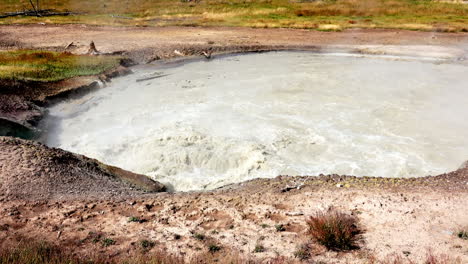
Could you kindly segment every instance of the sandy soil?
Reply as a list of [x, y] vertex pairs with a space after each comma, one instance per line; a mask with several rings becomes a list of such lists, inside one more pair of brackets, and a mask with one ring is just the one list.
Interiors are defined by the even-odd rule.
[[[140, 251], [139, 241], [146, 239], [157, 242], [154, 251], [163, 249], [190, 258], [199, 254], [208, 254], [209, 245], [216, 244], [223, 248], [219, 255], [238, 250], [242, 256], [249, 259], [266, 259], [284, 255], [294, 260], [294, 253], [302, 244], [310, 244], [312, 256], [310, 260], [328, 263], [366, 263], [388, 259], [390, 255], [397, 254], [422, 263], [429, 251], [438, 256], [445, 254], [457, 263], [468, 263], [468, 241], [457, 238], [455, 232], [468, 225], [466, 214], [468, 207], [468, 169], [455, 173], [425, 180], [439, 179], [437, 184], [420, 184], [424, 181], [412, 181], [332, 176], [324, 176], [316, 178], [284, 177], [256, 180], [209, 192], [145, 195], [138, 197], [121, 197], [110, 200], [22, 202], [8, 201], [0, 204], [0, 239], [3, 245], [15, 243], [15, 239], [32, 237], [57, 242], [62, 245], [69, 245], [79, 254], [98, 252], [111, 256], [123, 257]], [[318, 211], [331, 209], [336, 209], [358, 217], [360, 226], [365, 230], [360, 250], [336, 253], [330, 252], [311, 242], [307, 234], [306, 218]], [[114, 239], [117, 244], [106, 248], [92, 241], [97, 237]], [[267, 249], [262, 253], [253, 253], [255, 246], [261, 244]], [[286, 231], [278, 232], [274, 226], [283, 224]], [[202, 234], [207, 237], [203, 240], [195, 239], [194, 234]], [[137, 217], [141, 222], [129, 222], [130, 217]]]
[[[468, 167], [445, 175], [415, 179], [359, 178], [334, 175], [315, 177], [284, 177], [255, 180], [208, 192], [150, 194], [130, 191], [125, 183], [112, 181], [94, 166], [82, 166], [83, 159], [73, 159], [73, 166], [66, 162], [51, 162], [50, 157], [57, 154], [57, 150], [51, 150], [44, 146], [4, 138], [0, 142], [0, 186], [3, 196], [0, 206], [0, 247], [15, 243], [21, 238], [42, 239], [68, 245], [79, 254], [99, 252], [115, 257], [131, 254], [139, 250], [138, 241], [146, 238], [157, 242], [153, 251], [163, 249], [182, 255], [189, 259], [196, 254], [208, 254], [208, 245], [219, 244], [223, 249], [217, 253], [220, 257], [231, 251], [239, 251], [245, 258], [266, 259], [280, 255], [292, 258], [297, 248], [305, 243], [310, 243], [312, 250], [311, 262], [340, 263], [371, 263], [375, 260], [382, 260], [390, 254], [397, 254], [421, 262], [430, 250], [435, 254], [445, 254], [458, 263], [468, 263], [468, 241], [455, 237], [457, 231], [468, 226]], [[74, 42], [73, 52], [82, 53], [93, 39], [101, 52], [123, 52], [138, 62], [144, 62], [187, 55], [198, 55], [203, 51], [224, 52], [277, 49], [345, 50], [357, 52], [416, 55], [463, 59], [467, 53], [468, 34], [400, 31], [392, 30], [353, 30], [341, 32], [324, 32], [283, 29], [193, 28], [118, 28], [75, 25], [63, 26], [29, 25], [29, 26], [0, 26], [0, 48], [36, 48], [63, 50], [69, 43]], [[307, 234], [306, 219], [316, 211], [336, 209], [358, 217], [360, 226], [365, 230], [360, 250], [336, 253], [327, 251], [311, 241]], [[83, 179], [87, 177], [107, 184], [74, 185], [57, 179]], [[111, 237], [117, 244], [106, 247], [92, 241], [97, 237]], [[27, 200], [28, 188], [36, 188], [39, 195]], [[258, 243], [267, 248], [265, 253], [251, 253]], [[5, 192], [23, 189], [27, 191], [6, 197]], [[207, 237], [200, 241], [193, 236], [200, 232]], [[278, 233], [275, 227], [282, 223], [286, 230]], [[143, 221], [129, 222], [129, 217], [137, 217]], [[63, 192], [71, 192], [75, 195], [62, 197]], [[60, 150], [60, 155], [72, 155]]]

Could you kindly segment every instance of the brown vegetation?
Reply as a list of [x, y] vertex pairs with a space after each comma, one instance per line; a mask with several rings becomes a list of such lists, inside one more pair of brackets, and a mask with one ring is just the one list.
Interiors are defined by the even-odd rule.
[[98, 255], [94, 256], [80, 256], [70, 253], [70, 249], [63, 247], [42, 242], [27, 243], [22, 243], [15, 247], [4, 248], [0, 250], [0, 263], [5, 264], [115, 264], [119, 263], [136, 264], [181, 264], [185, 263], [181, 257], [170, 255], [161, 251], [152, 254], [151, 256], [142, 254], [129, 257], [110, 259], [107, 257]]
[[[208, 254], [200, 254], [189, 260], [185, 260], [180, 256], [168, 253], [162, 250], [158, 250], [148, 253], [145, 251], [132, 253], [128, 256], [112, 256], [101, 254], [82, 255], [73, 253], [73, 248], [42, 242], [22, 242], [17, 245], [0, 249], [0, 263], [3, 264], [207, 264], [218, 263], [241, 264], [245, 263], [252, 264], [259, 264], [264, 262], [244, 258], [235, 252], [231, 251], [223, 251], [218, 247], [214, 250], [210, 250]], [[270, 264], [284, 264], [288, 263], [292, 264], [297, 262], [285, 257], [276, 257], [266, 262]]]
[[[402, 28], [422, 30], [430, 30], [440, 28], [453, 31], [459, 31], [468, 30], [466, 26], [467, 22], [468, 9], [467, 5], [437, 1], [413, 0], [340, 0], [306, 1], [276, 0], [231, 0], [181, 1], [165, 0], [153, 1], [145, 0], [123, 1], [118, 0], [100, 1], [86, 0], [82, 1], [65, 1], [45, 2], [41, 7], [76, 12], [76, 15], [46, 17], [48, 18], [24, 17], [7, 18], [0, 20], [2, 24], [43, 22], [48, 23], [78, 23], [106, 25], [165, 26], [171, 25], [186, 26], [235, 26], [281, 28], [303, 28], [320, 29], [321, 25], [333, 24], [338, 25], [342, 28]], [[29, 5], [18, 1], [0, 0], [0, 4], [5, 12], [22, 10]]]
[[299, 16], [341, 16], [368, 17], [377, 16], [414, 15], [425, 16], [432, 15], [436, 16], [445, 14], [458, 15], [462, 16], [467, 14], [467, 10], [462, 6], [452, 5], [454, 4], [441, 3], [434, 1], [411, 1], [413, 2], [397, 0], [387, 1], [363, 0], [342, 0], [338, 1], [318, 1], [317, 3], [306, 5], [302, 8], [295, 11], [295, 14]]
[[311, 216], [307, 222], [309, 229], [309, 233], [314, 240], [328, 249], [337, 251], [340, 250], [350, 250], [358, 248], [357, 242], [358, 242], [362, 231], [357, 227], [357, 219], [341, 212], [333, 211], [327, 212], [318, 212], [315, 216]]

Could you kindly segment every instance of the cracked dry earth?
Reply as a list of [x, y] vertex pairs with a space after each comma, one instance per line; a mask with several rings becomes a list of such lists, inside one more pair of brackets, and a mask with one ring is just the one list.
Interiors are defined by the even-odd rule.
[[[221, 257], [229, 252], [237, 252], [247, 259], [266, 260], [279, 256], [294, 258], [294, 252], [303, 244], [310, 243], [312, 250], [312, 260], [328, 263], [368, 263], [372, 260], [382, 260], [393, 254], [406, 255], [411, 259], [421, 262], [429, 251], [436, 255], [447, 254], [457, 263], [468, 263], [468, 241], [457, 238], [455, 233], [468, 225], [468, 168], [438, 176], [415, 179], [361, 178], [334, 175], [313, 177], [278, 177], [274, 179], [259, 179], [206, 192], [174, 193], [145, 193], [126, 187], [108, 178], [92, 166], [79, 166], [80, 173], [72, 174], [76, 184], [58, 179], [69, 178], [69, 172], [79, 168], [71, 166], [68, 170], [58, 162], [46, 163], [49, 155], [56, 155], [56, 151], [39, 144], [16, 140], [16, 148], [25, 149], [32, 146], [43, 155], [43, 159], [39, 160], [29, 157], [28, 151], [23, 151], [25, 158], [15, 160], [18, 173], [13, 177], [10, 157], [14, 153], [5, 153], [6, 146], [13, 141], [4, 137], [0, 143], [0, 160], [2, 191], [12, 190], [11, 186], [19, 186], [24, 190], [31, 190], [36, 187], [38, 192], [50, 194], [47, 196], [30, 196], [25, 192], [9, 197], [4, 196], [0, 206], [0, 246], [12, 245], [20, 239], [31, 238], [49, 241], [72, 247], [76, 254], [102, 253], [108, 256], [123, 257], [139, 251], [139, 241], [146, 239], [156, 241], [153, 251], [162, 250], [181, 255], [188, 259], [201, 254], [208, 254], [208, 246], [215, 244], [221, 246], [222, 250], [216, 253]], [[316, 212], [332, 208], [357, 216], [360, 227], [365, 230], [359, 250], [337, 253], [328, 251], [311, 242], [307, 234], [306, 218]], [[106, 247], [95, 242], [96, 237], [113, 239], [117, 244]], [[257, 245], [263, 245], [267, 251], [260, 253], [252, 253]], [[81, 185], [86, 177], [99, 182], [85, 181], [99, 186]], [[47, 173], [37, 173], [43, 166], [50, 169]], [[277, 231], [276, 225], [284, 225], [285, 231]], [[203, 240], [197, 239], [197, 233], [206, 236]], [[75, 195], [57, 195], [71, 192]], [[22, 181], [21, 185], [12, 181]]]

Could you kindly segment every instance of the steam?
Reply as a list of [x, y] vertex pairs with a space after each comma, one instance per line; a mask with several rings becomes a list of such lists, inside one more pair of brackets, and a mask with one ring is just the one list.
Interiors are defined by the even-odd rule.
[[47, 135], [47, 144], [83, 154], [120, 167], [144, 174], [171, 185], [177, 190], [209, 189], [257, 177], [274, 177], [280, 175], [312, 175], [333, 173], [366, 176], [409, 177], [434, 175], [453, 170], [468, 158], [468, 124], [464, 119], [468, 109], [468, 98], [466, 66], [409, 59], [363, 57], [343, 55], [316, 55], [299, 51], [226, 57], [208, 62], [202, 61], [189, 63], [179, 67], [164, 69], [165, 77], [141, 82], [135, 81], [162, 70], [155, 66], [142, 66], [134, 70], [136, 74], [114, 80], [110, 86], [81, 98], [62, 103], [51, 109], [51, 126]]

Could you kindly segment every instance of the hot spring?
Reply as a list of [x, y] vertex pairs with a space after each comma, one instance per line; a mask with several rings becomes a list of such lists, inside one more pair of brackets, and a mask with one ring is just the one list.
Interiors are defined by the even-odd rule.
[[[147, 175], [180, 191], [209, 189], [258, 177], [275, 177], [279, 175], [313, 175], [334, 173], [361, 176], [407, 177], [434, 175], [454, 170], [468, 158], [468, 70], [466, 66], [419, 59], [332, 54], [322, 55], [304, 52], [272, 52], [267, 53], [224, 57], [209, 61], [194, 61], [172, 66], [149, 65], [134, 67], [134, 74], [115, 79], [107, 86], [79, 98], [64, 101], [50, 108], [49, 124], [44, 141], [49, 145], [85, 155], [134, 172]], [[139, 82], [135, 80], [149, 76], [160, 71], [163, 77]]]

